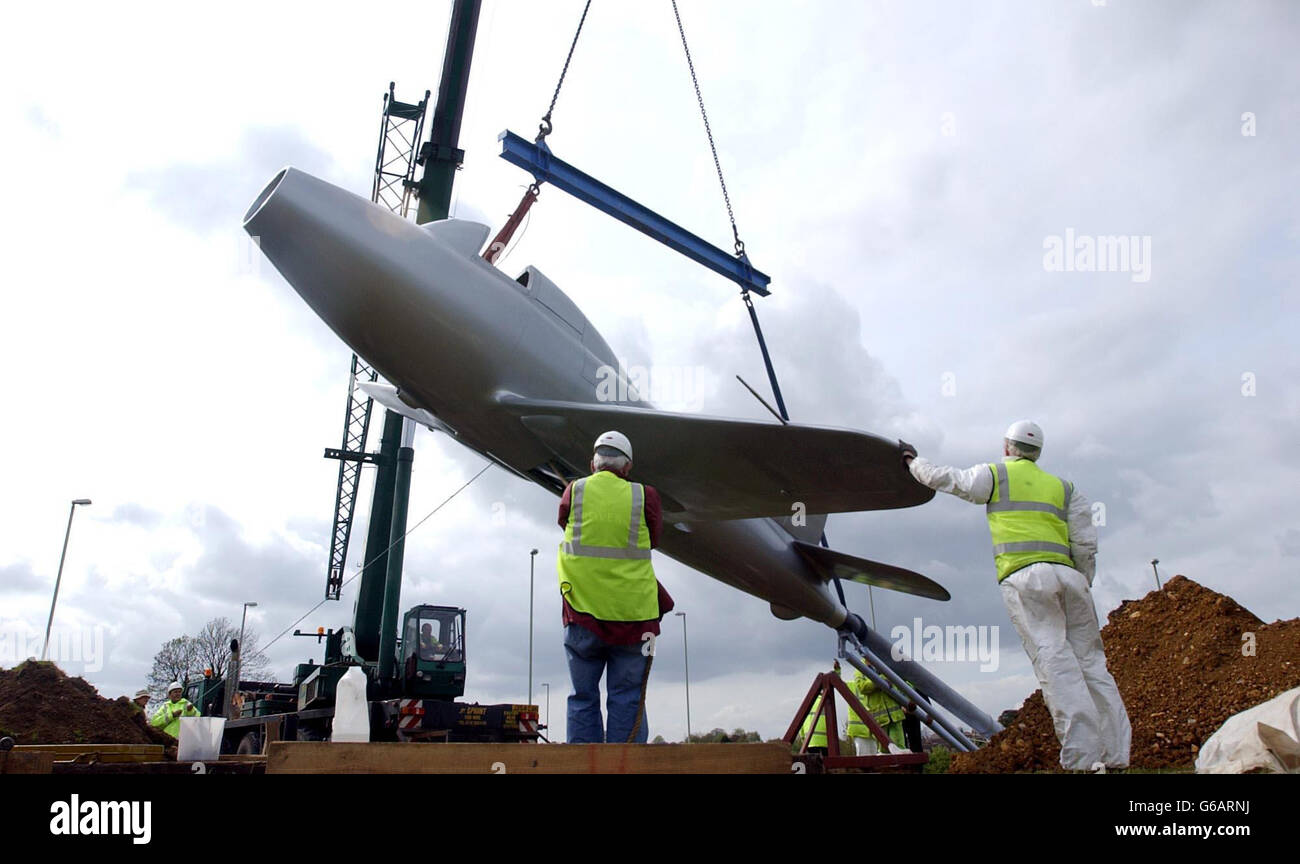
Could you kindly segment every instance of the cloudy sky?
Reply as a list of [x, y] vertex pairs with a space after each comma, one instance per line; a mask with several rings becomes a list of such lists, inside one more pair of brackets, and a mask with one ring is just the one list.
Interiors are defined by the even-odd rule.
[[[1100, 614], [1155, 587], [1149, 561], [1233, 596], [1265, 620], [1299, 616], [1300, 361], [1296, 353], [1300, 66], [1293, 49], [1300, 11], [1293, 3], [730, 3], [686, 1], [681, 8], [741, 232], [754, 263], [773, 276], [773, 296], [757, 301], [793, 418], [909, 439], [928, 457], [963, 466], [997, 457], [1006, 424], [1030, 416], [1046, 429], [1044, 464], [1104, 506], [1095, 596]], [[12, 39], [0, 59], [0, 119], [8, 170], [0, 344], [14, 377], [0, 439], [8, 456], [0, 518], [0, 665], [10, 666], [43, 632], [71, 498], [94, 499], [76, 516], [54, 629], [66, 638], [102, 633], [102, 663], [65, 663], [113, 697], [140, 687], [161, 642], [257, 601], [249, 621], [268, 641], [322, 599], [337, 466], [320, 454], [338, 443], [350, 353], [247, 243], [239, 226], [244, 209], [277, 168], [290, 163], [363, 195], [369, 192], [382, 95], [392, 79], [407, 102], [436, 86], [449, 3], [392, 3], [385, 7], [233, 3], [194, 12], [169, 4], [26, 5], [8, 12]], [[698, 369], [696, 407], [709, 414], [765, 418], [732, 376], [763, 384], [763, 368], [735, 286], [556, 191], [546, 189], [505, 269], [535, 264], [569, 293], [627, 362]], [[731, 237], [670, 5], [594, 3], [555, 115], [555, 153], [726, 248]], [[528, 549], [538, 547], [535, 700], [549, 682], [551, 726], [562, 740], [567, 684], [554, 579], [555, 498], [493, 468], [409, 536], [403, 603], [458, 604], [469, 609], [469, 700], [520, 701], [527, 697]], [[877, 629], [913, 623], [999, 626], [999, 668], [944, 661], [930, 667], [991, 714], [1018, 704], [1036, 685], [996, 590], [983, 512], [948, 497], [905, 512], [832, 516], [828, 532], [833, 547], [924, 571], [953, 592], [947, 605], [875, 591]], [[829, 666], [836, 644], [824, 625], [775, 621], [764, 604], [661, 557], [656, 569], [689, 620], [692, 728], [740, 726], [779, 736], [814, 673]], [[530, 137], [547, 105], [582, 2], [484, 2], [468, 98], [454, 215], [500, 225], [530, 178], [496, 157], [502, 128]], [[483, 459], [425, 430], [417, 436], [412, 525], [482, 468]], [[681, 623], [666, 622], [648, 693], [651, 733], [680, 739], [686, 727]], [[1051, 260], [1057, 243], [1135, 237], [1134, 256], [1123, 267]], [[315, 643], [285, 636], [269, 650], [278, 677], [315, 652]], [[299, 625], [337, 627], [351, 620], [350, 590]], [[866, 588], [850, 584], [850, 607], [867, 614]]]

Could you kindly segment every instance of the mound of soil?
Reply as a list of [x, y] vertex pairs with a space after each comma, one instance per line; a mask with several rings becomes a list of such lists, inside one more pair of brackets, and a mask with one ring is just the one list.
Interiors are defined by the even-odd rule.
[[174, 748], [176, 739], [148, 725], [147, 719], [125, 696], [114, 700], [102, 698], [94, 687], [80, 677], [69, 677], [51, 662], [27, 661], [9, 670], [0, 670], [0, 737], [12, 737], [17, 744], [79, 744], [83, 743], [158, 744]]
[[[1181, 575], [1139, 600], [1125, 602], [1111, 613], [1101, 633], [1110, 670], [1124, 700], [1132, 728], [1131, 767], [1149, 769], [1190, 768], [1202, 743], [1229, 717], [1300, 685], [1300, 618], [1266, 624], [1234, 601]], [[1032, 771], [1059, 771], [1059, 745], [1040, 689], [1027, 698], [1010, 725], [976, 752], [954, 756], [951, 769], [954, 773], [998, 773]]]

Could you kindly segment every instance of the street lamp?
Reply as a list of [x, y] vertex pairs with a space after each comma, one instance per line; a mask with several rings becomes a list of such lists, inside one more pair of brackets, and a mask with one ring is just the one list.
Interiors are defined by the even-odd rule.
[[675, 612], [674, 614], [683, 619], [683, 636], [685, 671], [686, 693], [686, 715], [687, 731], [686, 742], [690, 743], [690, 713], [689, 690], [689, 666], [687, 636], [686, 623], [686, 612]]
[[533, 670], [533, 627], [534, 605], [534, 584], [535, 558], [539, 550], [535, 548], [530, 551], [530, 598], [529, 621], [529, 654], [528, 677], [528, 704], [532, 706], [533, 692], [532, 682]]
[[227, 719], [235, 719], [236, 694], [239, 690], [239, 685], [242, 675], [242, 655], [244, 648], [245, 627], [248, 608], [258, 606], [257, 602], [251, 601], [243, 604], [240, 633], [238, 641], [232, 646], [227, 682], [225, 686], [225, 702]]
[[90, 499], [72, 499], [67, 527], [56, 580], [56, 584], [47, 625], [41, 659], [46, 660], [51, 629], [61, 581], [61, 576], [66, 556], [73, 516], [77, 505], [88, 506], [92, 503]]
[[259, 604], [254, 601], [243, 603], [243, 614], [241, 618], [241, 625], [239, 643], [241, 656], [243, 650], [247, 609], [251, 607], [255, 607]]
[[546, 689], [546, 708], [544, 724], [546, 726], [549, 734], [549, 690], [550, 686], [549, 683], [544, 682], [540, 685]]
[[1157, 566], [1160, 560], [1153, 558], [1150, 562], [1153, 568], [1154, 573], [1157, 586], [1157, 590], [1162, 590], [1159, 578]]

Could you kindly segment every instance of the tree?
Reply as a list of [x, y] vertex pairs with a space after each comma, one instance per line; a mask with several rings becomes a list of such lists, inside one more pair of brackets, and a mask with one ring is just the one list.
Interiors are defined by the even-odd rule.
[[[227, 674], [231, 657], [230, 642], [239, 638], [240, 632], [226, 617], [211, 619], [194, 638], [197, 656], [203, 670], [211, 669], [214, 676], [220, 678]], [[262, 678], [268, 674], [269, 662], [265, 655], [257, 648], [259, 637], [255, 630], [246, 628], [244, 635], [244, 643], [241, 649], [241, 666], [240, 675], [241, 679]]]
[[[227, 672], [230, 662], [230, 642], [239, 638], [239, 630], [231, 625], [228, 619], [223, 617], [210, 620], [196, 636], [179, 636], [165, 642], [155, 657], [147, 680], [151, 698], [157, 700], [165, 699], [167, 685], [174, 680], [183, 684], [201, 677], [206, 669], [211, 669], [214, 676], [223, 677]], [[257, 647], [259, 637], [254, 629], [246, 629], [241, 662], [240, 678], [272, 681], [275, 677], [269, 672], [269, 660]]]
[[189, 679], [194, 678], [201, 671], [195, 639], [188, 636], [180, 636], [165, 642], [155, 656], [152, 668], [147, 679], [151, 700], [165, 699], [168, 685], [175, 680], [184, 683]]
[[757, 733], [738, 728], [729, 733], [720, 728], [715, 728], [708, 732], [692, 734], [689, 739], [689, 743], [746, 743], [761, 742], [763, 738]]

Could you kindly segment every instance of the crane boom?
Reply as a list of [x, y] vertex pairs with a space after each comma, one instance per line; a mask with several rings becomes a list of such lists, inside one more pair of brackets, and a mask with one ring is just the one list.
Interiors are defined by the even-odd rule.
[[[377, 462], [376, 456], [365, 451], [374, 401], [356, 384], [377, 381], [378, 373], [354, 353], [351, 362], [346, 412], [340, 449], [326, 448], [325, 457], [340, 460], [327, 576], [326, 599], [339, 600], [343, 582], [362, 464]], [[389, 91], [385, 94], [371, 199], [405, 218], [409, 217], [415, 189], [414, 174], [430, 91], [416, 105], [395, 100], [394, 85], [391, 81]]]

